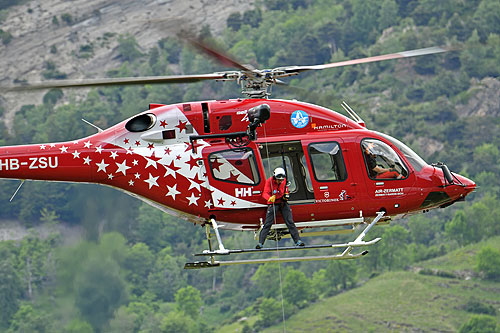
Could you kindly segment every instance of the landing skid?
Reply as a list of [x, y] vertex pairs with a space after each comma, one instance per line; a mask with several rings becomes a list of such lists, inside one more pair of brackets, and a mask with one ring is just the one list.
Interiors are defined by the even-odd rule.
[[224, 266], [234, 265], [249, 264], [260, 264], [276, 262], [290, 262], [307, 261], [330, 260], [355, 259], [365, 255], [369, 252], [368, 251], [364, 251], [358, 254], [354, 254], [342, 255], [343, 254], [328, 256], [319, 256], [297, 257], [275, 258], [253, 259], [246, 260], [228, 261], [214, 261], [213, 263], [210, 261], [205, 261], [185, 263], [184, 269], [195, 269], [215, 267]]
[[[194, 255], [197, 256], [210, 256], [210, 261], [199, 261], [186, 263], [184, 269], [197, 269], [232, 265], [251, 264], [259, 264], [275, 262], [292, 262], [305, 261], [328, 260], [336, 260], [355, 259], [365, 255], [369, 252], [367, 250], [355, 254], [351, 254], [352, 250], [357, 247], [375, 245], [381, 238], [376, 238], [370, 241], [365, 242], [363, 239], [368, 231], [383, 217], [384, 212], [377, 212], [377, 216], [367, 225], [353, 242], [337, 244], [315, 245], [300, 247], [267, 248], [257, 249], [235, 249], [233, 250], [225, 249], [218, 231], [219, 227], [215, 219], [210, 219], [209, 221], [214, 231], [220, 248], [216, 250], [212, 250], [212, 243], [211, 239], [213, 235], [210, 232], [210, 225], [206, 224], [206, 231], [209, 249]], [[319, 256], [271, 258], [225, 261], [214, 260], [216, 256], [246, 253], [269, 252], [311, 249], [319, 249], [321, 248], [345, 248], [343, 252], [335, 255]]]
[[243, 249], [227, 250], [223, 252], [219, 252], [218, 250], [212, 251], [205, 251], [201, 253], [194, 254], [194, 256], [205, 256], [224, 255], [246, 253], [269, 252], [281, 251], [300, 250], [309, 249], [332, 248], [356, 247], [372, 245], [380, 241], [380, 237], [375, 239], [367, 242], [362, 241], [360, 242], [352, 242], [340, 244], [311, 245], [298, 247], [294, 246], [275, 248], [247, 249]]

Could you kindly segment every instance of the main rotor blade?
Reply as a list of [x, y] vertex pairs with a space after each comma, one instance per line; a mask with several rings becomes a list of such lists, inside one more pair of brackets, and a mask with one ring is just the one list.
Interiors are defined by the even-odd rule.
[[231, 57], [199, 40], [198, 39], [186, 38], [187, 41], [196, 48], [218, 61], [221, 64], [225, 66], [230, 67], [236, 68], [241, 70], [247, 72], [247, 74], [251, 73], [255, 70], [250, 66], [244, 65], [233, 59]]
[[13, 86], [0, 86], [0, 91], [5, 91], [9, 92], [18, 91], [24, 91], [57, 88], [88, 87], [112, 86], [117, 85], [130, 85], [153, 84], [189, 83], [206, 80], [223, 79], [227, 76], [223, 73], [211, 73], [213, 74], [189, 75], [179, 75], [150, 77], [124, 77], [118, 78], [96, 79], [68, 80], [61, 80], [40, 82], [27, 85]]
[[425, 48], [389, 54], [357, 59], [338, 62], [326, 64], [319, 65], [301, 66], [290, 66], [279, 68], [287, 72], [300, 72], [310, 70], [319, 70], [331, 68], [340, 67], [358, 64], [375, 62], [393, 59], [405, 58], [410, 57], [414, 57], [424, 55], [434, 54], [446, 52], [452, 50], [451, 48], [433, 47], [428, 47], [430, 48]]

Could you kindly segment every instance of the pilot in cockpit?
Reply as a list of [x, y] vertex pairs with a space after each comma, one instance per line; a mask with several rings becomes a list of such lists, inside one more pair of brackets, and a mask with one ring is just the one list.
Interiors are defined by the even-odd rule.
[[377, 156], [376, 147], [374, 143], [370, 141], [365, 141], [361, 144], [363, 145], [363, 150], [368, 168], [369, 172], [370, 178], [385, 179], [398, 179], [402, 178], [402, 175], [392, 168], [385, 168], [377, 163]]

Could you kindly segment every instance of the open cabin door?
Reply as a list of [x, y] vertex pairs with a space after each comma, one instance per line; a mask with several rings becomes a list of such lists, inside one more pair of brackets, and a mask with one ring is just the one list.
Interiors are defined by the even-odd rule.
[[303, 204], [314, 203], [314, 193], [304, 152], [300, 141], [288, 141], [284, 142], [263, 143], [259, 144], [259, 151], [263, 163], [263, 167], [266, 179], [272, 176], [274, 169], [278, 167], [284, 168], [286, 173], [290, 194], [289, 204]]

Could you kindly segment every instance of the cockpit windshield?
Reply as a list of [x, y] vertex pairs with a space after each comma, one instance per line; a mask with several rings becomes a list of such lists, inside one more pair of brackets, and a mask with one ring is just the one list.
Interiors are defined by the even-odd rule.
[[403, 154], [408, 161], [418, 173], [427, 163], [411, 149], [403, 143], [400, 141], [386, 134], [385, 134], [378, 132], [376, 133], [378, 134], [386, 139], [396, 146]]

